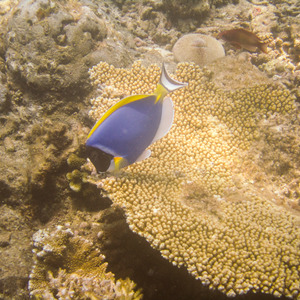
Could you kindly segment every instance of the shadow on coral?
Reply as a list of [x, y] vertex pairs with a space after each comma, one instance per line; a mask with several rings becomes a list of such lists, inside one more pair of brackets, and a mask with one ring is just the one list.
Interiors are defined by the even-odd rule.
[[10, 299], [11, 294], [12, 295], [18, 295], [13, 298], [14, 299], [19, 300], [23, 299], [21, 300], [29, 299], [29, 297], [21, 290], [26, 290], [28, 282], [28, 279], [24, 277], [19, 277], [11, 276], [13, 277], [8, 277], [4, 280], [0, 280], [0, 299]]
[[[212, 300], [216, 299], [221, 300], [230, 298], [217, 291], [213, 291], [203, 285], [193, 277], [183, 268], [179, 268], [174, 266], [162, 257], [159, 251], [154, 250], [143, 238], [131, 231], [126, 223], [122, 210], [117, 208], [111, 208], [103, 217], [102, 222], [104, 222], [104, 233], [101, 238], [101, 251], [106, 257], [108, 264], [108, 270], [114, 273], [117, 279], [128, 277], [138, 284], [138, 288], [142, 288], [143, 300], [182, 300], [199, 299]], [[278, 299], [271, 295], [247, 293], [248, 294], [235, 297], [236, 300], [265, 300]], [[279, 299], [288, 299], [283, 297]]]
[[112, 203], [110, 199], [108, 198], [102, 198], [99, 193], [99, 189], [96, 186], [89, 183], [83, 183], [82, 186], [81, 190], [78, 192], [72, 192], [72, 196], [73, 204], [75, 208], [83, 211], [94, 212], [102, 210], [110, 207]]
[[57, 175], [57, 179], [54, 174], [48, 175], [42, 188], [31, 186], [31, 200], [33, 215], [34, 219], [38, 219], [41, 223], [47, 223], [51, 218], [53, 216], [61, 209], [63, 205], [62, 200], [63, 202], [65, 197], [64, 195], [68, 188], [66, 180], [61, 176]]
[[7, 199], [11, 196], [11, 191], [7, 183], [5, 183], [2, 179], [0, 182], [0, 191], [1, 197], [0, 204], [5, 203]]

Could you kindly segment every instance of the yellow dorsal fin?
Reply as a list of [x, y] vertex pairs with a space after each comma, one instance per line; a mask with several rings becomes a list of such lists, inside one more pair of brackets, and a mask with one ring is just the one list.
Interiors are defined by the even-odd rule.
[[159, 83], [156, 88], [155, 92], [154, 92], [156, 96], [156, 98], [155, 103], [156, 103], [161, 100], [161, 102], [164, 98], [169, 92], [163, 85]]

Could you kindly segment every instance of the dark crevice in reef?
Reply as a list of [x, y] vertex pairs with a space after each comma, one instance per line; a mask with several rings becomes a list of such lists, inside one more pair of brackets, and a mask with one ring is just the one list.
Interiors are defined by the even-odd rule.
[[110, 207], [112, 203], [112, 202], [109, 198], [105, 197], [104, 198], [99, 194], [99, 190], [96, 186], [89, 183], [83, 183], [82, 186], [81, 190], [78, 192], [71, 192], [72, 200], [72, 201], [74, 208], [83, 211], [94, 212], [106, 209]]
[[[103, 218], [104, 226], [104, 234], [102, 238], [102, 242], [101, 251], [106, 257], [108, 264], [108, 270], [114, 273], [117, 279], [128, 277], [137, 283], [138, 288], [142, 288], [143, 296], [143, 300], [191, 300], [195, 299], [216, 300], [234, 299], [239, 300], [267, 300], [278, 299], [271, 295], [249, 293], [234, 298], [230, 298], [220, 292], [211, 290], [207, 287], [201, 285], [201, 283], [192, 276], [183, 268], [178, 268], [170, 263], [161, 256], [159, 251], [152, 249], [145, 239], [134, 233], [130, 230], [125, 220], [122, 210], [117, 208], [110, 208]], [[282, 300], [287, 298], [281, 297]]]
[[38, 220], [43, 224], [45, 224], [55, 215], [62, 209], [64, 198], [66, 195], [64, 191], [68, 188], [65, 178], [64, 180], [64, 175], [55, 174], [51, 177], [49, 173], [46, 177], [45, 184], [41, 187], [31, 187], [31, 197], [30, 202], [32, 206], [33, 219]]
[[[28, 283], [28, 279], [25, 277], [19, 276], [21, 277], [15, 276], [11, 276], [3, 279], [1, 277], [0, 282], [0, 300], [6, 300], [10, 299], [19, 300], [25, 300], [29, 299], [29, 297], [25, 292], [21, 291], [21, 289], [26, 290]], [[15, 297], [11, 298], [5, 295], [16, 295], [16, 288], [17, 286], [19, 290], [19, 294]]]

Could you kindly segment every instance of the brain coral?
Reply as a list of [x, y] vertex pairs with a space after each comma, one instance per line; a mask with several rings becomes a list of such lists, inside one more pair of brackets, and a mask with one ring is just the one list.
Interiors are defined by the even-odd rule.
[[[261, 85], [230, 92], [225, 92], [215, 87], [209, 80], [210, 73], [193, 64], [185, 63], [177, 65], [176, 80], [190, 83], [186, 88], [172, 93], [175, 109], [174, 123], [168, 135], [151, 146], [152, 155], [149, 159], [126, 168], [119, 176], [98, 175], [97, 183], [99, 187], [103, 188], [115, 204], [124, 208], [128, 224], [132, 230], [147, 239], [153, 248], [160, 250], [161, 255], [177, 266], [184, 266], [196, 278], [213, 289], [217, 289], [230, 296], [247, 293], [249, 291], [266, 293], [278, 296], [283, 295], [299, 299], [299, 258], [299, 219], [271, 201], [272, 197], [257, 188], [239, 172], [239, 162], [241, 155], [251, 144], [259, 134], [258, 120], [270, 114], [293, 112], [293, 99], [287, 91], [268, 85]], [[92, 101], [93, 105], [90, 115], [96, 119], [109, 107], [125, 95], [152, 92], [159, 78], [160, 70], [156, 65], [145, 68], [138, 61], [129, 69], [118, 69], [101, 62], [90, 71], [91, 78], [102, 90], [102, 95]]]
[[48, 230], [40, 230], [33, 236], [34, 244], [34, 255], [35, 265], [30, 275], [29, 286], [30, 294], [33, 299], [59, 299], [63, 300], [74, 299], [121, 299], [136, 300], [141, 299], [142, 295], [139, 291], [134, 291], [135, 283], [128, 279], [124, 280], [115, 280], [114, 275], [110, 272], [106, 272], [107, 263], [103, 261], [105, 257], [101, 255], [98, 249], [89, 241], [80, 236], [73, 233], [70, 228], [64, 230], [61, 226], [57, 226], [56, 230], [52, 232]]
[[181, 37], [175, 44], [172, 51], [173, 51], [175, 58], [178, 62], [193, 62], [201, 66], [203, 66], [212, 62], [217, 59], [225, 56], [224, 48], [220, 42], [214, 38], [210, 36], [201, 34], [188, 34]]

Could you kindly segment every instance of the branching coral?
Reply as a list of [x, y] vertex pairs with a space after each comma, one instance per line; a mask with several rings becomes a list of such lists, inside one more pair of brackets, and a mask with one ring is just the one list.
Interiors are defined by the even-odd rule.
[[105, 299], [141, 299], [141, 295], [139, 291], [134, 291], [135, 283], [128, 279], [115, 281], [114, 276], [111, 272], [106, 272], [107, 263], [104, 263], [104, 256], [100, 254], [99, 250], [89, 241], [75, 234], [69, 229], [64, 229], [58, 225], [56, 230], [52, 232], [45, 230], [39, 230], [34, 236], [34, 244], [35, 264], [30, 276], [29, 285], [30, 295], [38, 299]]
[[[209, 80], [210, 73], [192, 64], [185, 63], [178, 65], [176, 78], [180, 81], [190, 83], [187, 88], [171, 93], [175, 108], [175, 116], [174, 123], [168, 135], [151, 146], [152, 155], [149, 159], [126, 168], [118, 177], [102, 175], [97, 184], [105, 190], [114, 203], [124, 208], [130, 228], [148, 240], [152, 247], [160, 250], [163, 257], [178, 266], [185, 266], [192, 275], [211, 288], [220, 290], [230, 296], [247, 293], [249, 290], [272, 294], [276, 296], [284, 295], [296, 298], [299, 296], [299, 242], [300, 234], [296, 218], [271, 202], [272, 197], [264, 195], [240, 174], [236, 175], [239, 165], [240, 153], [248, 148], [259, 133], [257, 121], [268, 114], [293, 112], [293, 99], [287, 91], [268, 85], [262, 85], [231, 92], [224, 92], [216, 88]], [[90, 71], [92, 80], [102, 86], [102, 96], [92, 100], [93, 106], [90, 115], [96, 119], [110, 106], [125, 95], [152, 92], [159, 78], [159, 67], [151, 66], [147, 69], [135, 62], [131, 70], [117, 69], [102, 62]]]

